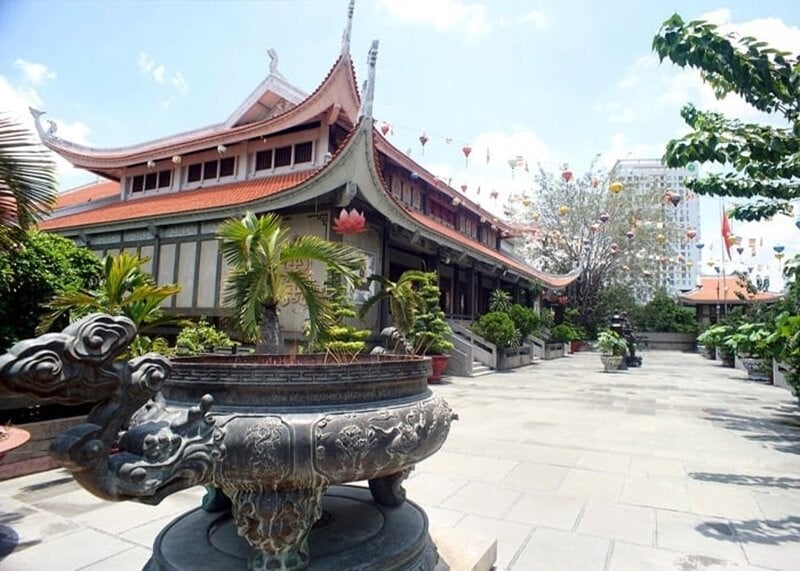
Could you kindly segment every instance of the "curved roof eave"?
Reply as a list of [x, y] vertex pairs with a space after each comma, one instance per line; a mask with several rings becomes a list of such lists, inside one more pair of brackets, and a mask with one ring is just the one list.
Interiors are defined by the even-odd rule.
[[[271, 132], [276, 132], [312, 119], [333, 105], [339, 103], [342, 107], [342, 112], [352, 120], [356, 117], [360, 106], [360, 97], [351, 58], [346, 54], [338, 58], [320, 85], [302, 102], [280, 114], [260, 122], [229, 128], [222, 123], [128, 147], [100, 149], [77, 144], [55, 136], [55, 128], [46, 131], [42, 126], [40, 119], [44, 112], [31, 109], [39, 136], [44, 145], [65, 158], [77, 167], [89, 169], [109, 169], [201, 150], [223, 143], [229, 144]], [[347, 94], [346, 101], [340, 102], [335, 100], [335, 89], [342, 86]]]

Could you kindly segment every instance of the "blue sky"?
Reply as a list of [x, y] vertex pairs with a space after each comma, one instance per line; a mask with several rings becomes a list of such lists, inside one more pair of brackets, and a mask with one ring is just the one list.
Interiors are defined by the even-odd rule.
[[[759, 118], [735, 98], [718, 103], [695, 74], [658, 63], [649, 46], [659, 25], [676, 10], [687, 19], [705, 15], [733, 30], [753, 35], [800, 53], [800, 5], [794, 0], [755, 2], [751, 0], [650, 2], [612, 1], [608, 2], [484, 0], [357, 0], [351, 50], [362, 81], [369, 42], [380, 39], [374, 116], [392, 126], [389, 140], [457, 187], [467, 183], [469, 195], [487, 202], [489, 189], [506, 193], [523, 189], [531, 181], [519, 171], [512, 181], [508, 160], [516, 155], [554, 170], [566, 162], [575, 172], [584, 169], [598, 153], [609, 167], [617, 157], [660, 157], [665, 141], [685, 131], [677, 112], [687, 100], [750, 120]], [[313, 90], [338, 56], [348, 0], [134, 2], [3, 0], [0, 9], [0, 106], [20, 113], [29, 103], [40, 107], [57, 120], [61, 137], [101, 147], [121, 146], [223, 121], [263, 79], [268, 69], [267, 48], [277, 49], [280, 69], [291, 83], [307, 91]], [[786, 216], [768, 225], [734, 225], [735, 234], [763, 239], [765, 246], [755, 262], [777, 269], [770, 246], [780, 240], [789, 254], [800, 251], [800, 232]], [[719, 242], [718, 204], [704, 204], [702, 232], [707, 243]], [[62, 182], [66, 188], [88, 179], [61, 165]], [[468, 167], [460, 149], [467, 144], [474, 148]], [[424, 131], [429, 138], [423, 154], [418, 138]], [[707, 257], [719, 257], [719, 244]]]

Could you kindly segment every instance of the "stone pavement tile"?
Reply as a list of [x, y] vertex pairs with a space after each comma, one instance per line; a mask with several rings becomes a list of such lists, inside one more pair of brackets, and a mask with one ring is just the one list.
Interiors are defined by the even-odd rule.
[[706, 556], [693, 555], [679, 552], [638, 545], [634, 545], [617, 541], [614, 545], [609, 567], [607, 571], [720, 571], [728, 570], [733, 571], [757, 571], [756, 568]]
[[582, 453], [575, 467], [605, 472], [620, 473], [625, 474], [628, 470], [631, 459], [629, 455], [601, 452], [587, 451]]
[[154, 506], [133, 502], [105, 502], [101, 508], [82, 513], [73, 517], [73, 521], [87, 527], [114, 534], [119, 534], [135, 527], [169, 516], [175, 517], [189, 510], [187, 507], [175, 501], [170, 501], [168, 497], [161, 504]]
[[488, 482], [499, 482], [516, 466], [516, 461], [508, 460], [487, 458], [480, 456], [446, 452], [440, 452], [418, 464], [416, 469], [421, 473], [428, 473], [439, 474]]
[[615, 501], [620, 497], [625, 480], [624, 476], [620, 474], [606, 473], [581, 469], [570, 469], [567, 475], [558, 490], [559, 494], [581, 498], [591, 498]]
[[440, 529], [447, 528], [454, 528], [466, 515], [465, 513], [453, 510], [445, 509], [437, 507], [424, 507], [424, 510], [429, 520], [429, 525]]
[[521, 459], [532, 461], [539, 463], [563, 466], [574, 466], [580, 457], [581, 451], [576, 449], [547, 443], [543, 445], [539, 442], [535, 442], [530, 440], [526, 440], [521, 451], [525, 454]]
[[656, 518], [657, 532], [657, 546], [662, 548], [669, 549], [695, 555], [707, 556], [717, 558], [734, 563], [742, 563], [746, 562], [741, 546], [732, 527], [726, 520], [664, 510], [657, 510]]
[[125, 551], [111, 557], [85, 567], [81, 567], [80, 571], [141, 571], [146, 563], [151, 557], [152, 551], [139, 546], [135, 546]]
[[[106, 534], [101, 533], [94, 530], [84, 529], [45, 542], [18, 552], [14, 552], [0, 562], [0, 571], [37, 571], [56, 568], [60, 571], [72, 571], [108, 558], [131, 548], [131, 544]], [[58, 566], [53, 567], [56, 561]]]
[[5, 497], [24, 500], [28, 504], [81, 489], [68, 471], [58, 469], [34, 474], [20, 478], [15, 478], [0, 482], [0, 497]]
[[17, 537], [15, 551], [19, 551], [53, 539], [61, 535], [74, 532], [80, 529], [80, 525], [73, 521], [54, 514], [42, 512], [30, 506], [4, 498], [0, 502], [0, 525], [6, 526], [6, 530]]
[[433, 506], [439, 504], [454, 494], [469, 482], [467, 479], [454, 477], [447, 475], [432, 473], [416, 473], [402, 485], [406, 490], [408, 498], [425, 506]]
[[73, 517], [94, 510], [100, 509], [113, 503], [98, 498], [83, 489], [79, 489], [67, 493], [37, 501], [33, 505], [42, 510], [66, 517]]
[[735, 519], [758, 519], [762, 517], [762, 513], [751, 491], [746, 489], [714, 483], [698, 482], [689, 480], [687, 484], [691, 512], [699, 514]]
[[583, 501], [574, 497], [530, 491], [524, 494], [514, 503], [512, 508], [503, 519], [524, 524], [549, 527], [570, 530], [574, 527], [583, 505]]
[[681, 460], [671, 458], [667, 458], [651, 456], [643, 456], [635, 455], [631, 457], [631, 462], [628, 473], [632, 475], [646, 476], [660, 476], [685, 477], [684, 464]]
[[509, 568], [516, 571], [603, 571], [608, 553], [610, 542], [605, 539], [585, 536], [569, 532], [549, 529], [537, 529], [532, 534], [530, 539]]
[[505, 489], [481, 482], [471, 482], [443, 502], [440, 507], [477, 515], [499, 518], [503, 517], [508, 510], [523, 495], [519, 490]]
[[622, 505], [603, 501], [591, 500], [587, 505], [579, 524], [577, 531], [584, 534], [626, 541], [632, 543], [647, 545], [653, 545], [655, 536], [655, 511], [651, 508]]
[[753, 495], [766, 519], [771, 520], [780, 520], [796, 516], [800, 516], [800, 495], [796, 494], [794, 496], [782, 493], [767, 493], [755, 492]]
[[794, 522], [779, 528], [764, 525], [760, 522], [748, 522], [744, 525], [734, 522], [734, 527], [741, 542], [748, 559], [752, 564], [782, 571], [797, 571], [800, 567], [800, 517], [796, 517]]
[[504, 487], [518, 487], [524, 489], [546, 491], [554, 491], [558, 489], [568, 472], [568, 468], [544, 464], [525, 462], [519, 462], [501, 482]]
[[678, 478], [656, 477], [643, 478], [639, 477], [627, 477], [620, 498], [621, 503], [682, 511], [689, 511], [688, 493], [685, 480]]
[[176, 517], [172, 515], [168, 515], [130, 529], [128, 531], [121, 533], [118, 537], [125, 540], [146, 548], [151, 549], [157, 536], [165, 526], [167, 526]]
[[509, 522], [504, 520], [473, 515], [468, 515], [454, 527], [491, 537], [497, 540], [498, 551], [496, 565], [497, 569], [505, 569], [534, 528], [531, 526]]

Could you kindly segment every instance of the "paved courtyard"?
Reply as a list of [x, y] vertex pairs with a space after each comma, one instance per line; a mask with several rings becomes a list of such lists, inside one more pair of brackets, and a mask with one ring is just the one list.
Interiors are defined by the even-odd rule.
[[[499, 373], [475, 379], [455, 379], [436, 388], [460, 415], [443, 450], [418, 466], [407, 485], [410, 497], [424, 507], [439, 534], [450, 529], [498, 538], [497, 569], [579, 571], [770, 569], [792, 571], [800, 570], [800, 411], [787, 391], [747, 380], [744, 371], [725, 369], [692, 353], [644, 352], [645, 368], [603, 375], [597, 354], [583, 353], [508, 373]], [[20, 537], [16, 550], [0, 561], [0, 570], [139, 570], [147, 559], [155, 535], [170, 519], [200, 502], [201, 488], [171, 496], [158, 507], [102, 502], [76, 486], [65, 471], [56, 470], [0, 483], [0, 533], [12, 531]]]

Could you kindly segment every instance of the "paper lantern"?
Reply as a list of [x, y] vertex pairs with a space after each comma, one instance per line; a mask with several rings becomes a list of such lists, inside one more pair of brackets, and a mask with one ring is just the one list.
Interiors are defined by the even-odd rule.
[[385, 122], [381, 125], [380, 129], [381, 133], [385, 136], [388, 134], [391, 128], [389, 124]]
[[659, 245], [663, 245], [666, 241], [666, 237], [662, 234], [658, 234], [655, 239], [656, 241]]
[[703, 242], [699, 242], [695, 244], [695, 246], [698, 250], [702, 250], [704, 248], [705, 244]]
[[622, 268], [623, 271], [628, 272], [630, 271], [630, 269], [628, 265], [623, 265]]
[[599, 225], [597, 224], [591, 224], [589, 227], [590, 231], [594, 233], [595, 232], [599, 229]]
[[563, 180], [568, 183], [572, 180], [573, 176], [573, 175], [572, 171], [566, 169], [562, 171], [561, 175]]
[[689, 239], [693, 239], [697, 236], [697, 232], [693, 229], [690, 229], [686, 231], [686, 235]]
[[499, 196], [499, 195], [498, 191], [491, 191], [490, 196], [491, 199], [493, 200], [497, 200]]
[[625, 235], [629, 240], [633, 238], [635, 235], [636, 234], [632, 231], [630, 230], [626, 232]]
[[740, 246], [736, 248], [736, 250], [740, 256], [742, 255], [744, 251], [744, 247]]
[[619, 181], [615, 181], [610, 184], [609, 188], [612, 193], [617, 194], [622, 191], [623, 187], [622, 183], [618, 182]]
[[606, 223], [609, 221], [610, 217], [610, 215], [606, 213], [604, 213], [600, 215], [599, 218], [602, 223]]
[[569, 212], [569, 207], [562, 205], [559, 209], [559, 213], [562, 217], [567, 215]]
[[424, 132], [420, 135], [419, 140], [422, 146], [422, 152], [424, 155], [424, 150], [425, 146], [429, 139], [426, 133]]
[[773, 250], [777, 253], [782, 253], [786, 247], [781, 244], [777, 244], [773, 246]]
[[467, 189], [468, 188], [466, 184], [462, 184], [460, 187], [462, 193], [466, 193]]
[[681, 201], [681, 197], [680, 195], [676, 193], [672, 193], [670, 196], [670, 200], [675, 208], [676, 208]]
[[468, 160], [470, 155], [472, 151], [472, 147], [467, 145], [466, 145], [462, 147], [462, 153], [464, 154], [465, 158], [465, 162], [468, 166]]

